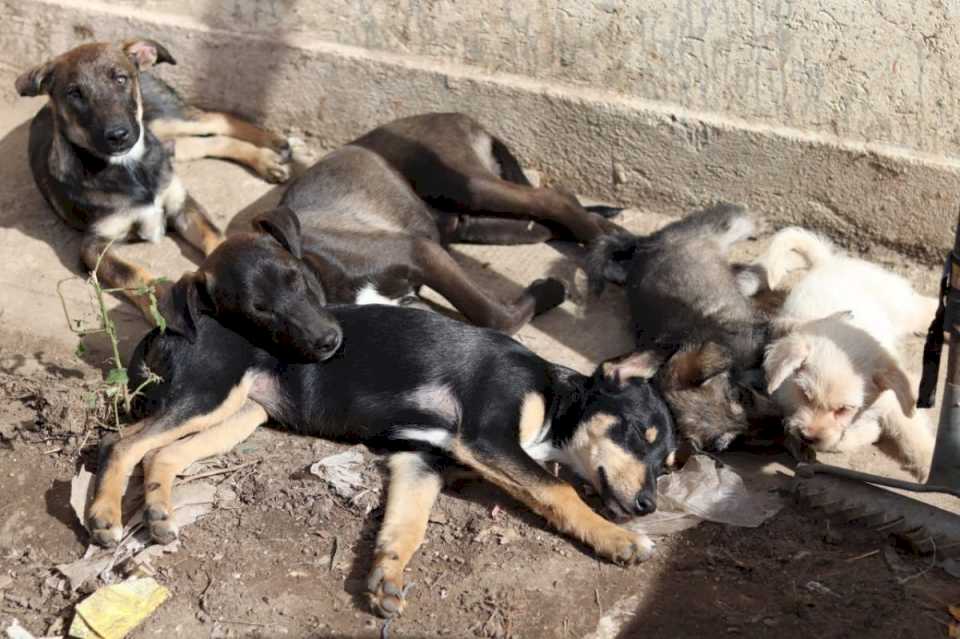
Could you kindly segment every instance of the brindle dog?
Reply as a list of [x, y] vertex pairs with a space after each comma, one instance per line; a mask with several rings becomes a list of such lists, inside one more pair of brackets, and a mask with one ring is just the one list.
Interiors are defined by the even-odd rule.
[[92, 271], [99, 264], [99, 278], [109, 287], [127, 290], [127, 296], [149, 317], [147, 299], [135, 291], [155, 279], [150, 272], [123, 259], [108, 248], [111, 242], [135, 237], [158, 242], [169, 225], [190, 244], [208, 255], [222, 240], [222, 234], [174, 174], [165, 141], [173, 143], [178, 159], [193, 159], [206, 156], [224, 157], [246, 163], [272, 181], [285, 181], [290, 175], [282, 154], [288, 151], [285, 140], [226, 114], [204, 112], [187, 106], [168, 85], [142, 72], [157, 63], [176, 63], [167, 49], [153, 40], [135, 39], [120, 43], [84, 44], [31, 69], [16, 79], [16, 88], [21, 96], [48, 95], [49, 102], [31, 122], [29, 146], [30, 165], [38, 188], [52, 208], [67, 224], [86, 233], [80, 251], [85, 266]]

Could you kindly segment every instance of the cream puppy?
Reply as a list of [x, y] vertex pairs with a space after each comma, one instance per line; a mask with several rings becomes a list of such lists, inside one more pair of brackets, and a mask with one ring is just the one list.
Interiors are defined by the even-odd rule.
[[936, 312], [937, 300], [919, 295], [905, 279], [868, 262], [844, 255], [822, 237], [792, 226], [776, 233], [767, 251], [750, 269], [772, 290], [782, 287], [788, 271], [805, 266], [810, 270], [790, 289], [775, 325], [775, 339], [766, 349], [764, 364], [769, 391], [785, 412], [787, 431], [818, 451], [847, 451], [878, 441], [882, 435], [894, 441], [902, 455], [906, 469], [922, 480], [926, 475], [932, 455], [935, 437], [928, 417], [915, 409], [914, 381], [904, 370], [898, 354], [901, 338], [912, 332], [925, 331]]

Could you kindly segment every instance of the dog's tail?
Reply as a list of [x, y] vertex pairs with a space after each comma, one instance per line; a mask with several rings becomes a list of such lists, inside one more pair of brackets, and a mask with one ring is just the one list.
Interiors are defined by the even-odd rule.
[[617, 233], [599, 237], [591, 244], [585, 263], [585, 267], [591, 291], [597, 294], [603, 291], [607, 282], [613, 282], [621, 285], [626, 282], [629, 264], [633, 256], [641, 242], [642, 238], [626, 233]]
[[767, 285], [770, 290], [776, 290], [790, 271], [802, 268], [812, 268], [832, 258], [834, 251], [833, 245], [826, 239], [814, 233], [798, 227], [787, 227], [774, 235], [765, 254], [752, 265], [755, 270], [761, 270], [765, 273]]

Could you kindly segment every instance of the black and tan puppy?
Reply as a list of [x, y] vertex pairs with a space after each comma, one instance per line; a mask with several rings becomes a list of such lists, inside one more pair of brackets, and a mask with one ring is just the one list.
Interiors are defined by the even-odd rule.
[[614, 227], [601, 215], [585, 210], [574, 197], [556, 190], [530, 187], [516, 160], [504, 144], [463, 114], [428, 114], [392, 122], [325, 156], [289, 186], [277, 210], [259, 217], [254, 225], [276, 227], [303, 236], [304, 257], [316, 268], [332, 303], [379, 301], [387, 304], [411, 301], [423, 284], [437, 291], [473, 323], [513, 333], [537, 314], [562, 303], [566, 291], [557, 279], [534, 281], [514, 303], [504, 304], [475, 284], [445, 248], [450, 241], [505, 244], [542, 241], [558, 234], [587, 241]]
[[[611, 560], [627, 563], [648, 558], [654, 546], [646, 536], [629, 531], [594, 513], [569, 485], [542, 468], [549, 459], [564, 463], [593, 484], [617, 519], [650, 513], [656, 507], [656, 477], [672, 463], [674, 444], [671, 416], [657, 392], [643, 380], [614, 385], [599, 371], [590, 377], [546, 361], [502, 333], [465, 324], [435, 313], [383, 305], [326, 307], [342, 333], [342, 347], [323, 363], [298, 364], [258, 346], [212, 317], [196, 278], [187, 275], [174, 286], [167, 311], [168, 331], [153, 330], [139, 344], [129, 365], [135, 385], [148, 369], [164, 380], [145, 389], [149, 418], [130, 427], [101, 465], [96, 498], [88, 514], [94, 541], [108, 546], [118, 541], [121, 529], [120, 501], [127, 477], [142, 458], [145, 464], [146, 516], [153, 537], [164, 544], [177, 536], [171, 520], [170, 494], [175, 474], [194, 460], [229, 450], [270, 417], [288, 429], [332, 439], [365, 443], [392, 451], [387, 505], [368, 584], [376, 611], [389, 616], [403, 608], [403, 570], [422, 541], [431, 507], [441, 488], [441, 469], [452, 464], [470, 467], [543, 516], [552, 524]], [[218, 251], [251, 241], [249, 236], [231, 236]], [[218, 267], [211, 277], [222, 280]]]
[[[29, 147], [30, 165], [39, 190], [58, 216], [71, 226], [86, 233], [80, 253], [87, 268], [92, 270], [110, 242], [136, 238], [157, 242], [170, 226], [192, 245], [208, 255], [223, 238], [199, 205], [189, 196], [171, 167], [171, 154], [162, 142], [173, 141], [178, 158], [191, 159], [207, 156], [224, 157], [248, 163], [264, 176], [280, 182], [290, 175], [278, 152], [256, 145], [285, 146], [285, 141], [224, 113], [206, 113], [189, 107], [167, 86], [143, 71], [157, 63], [176, 63], [165, 47], [151, 40], [137, 39], [120, 43], [96, 43], [79, 46], [22, 74], [16, 81], [16, 90], [23, 96], [47, 95], [50, 101], [31, 121]], [[100, 263], [100, 279], [110, 288], [137, 289], [154, 279], [150, 273], [108, 251]], [[127, 296], [148, 316], [145, 298], [131, 290]]]
[[723, 450], [739, 435], [764, 426], [780, 414], [765, 392], [762, 364], [763, 350], [767, 342], [769, 321], [742, 289], [738, 273], [727, 260], [731, 246], [753, 234], [755, 222], [742, 206], [722, 204], [691, 214], [646, 237], [621, 234], [602, 238], [592, 247], [587, 270], [595, 289], [601, 289], [606, 281], [625, 283], [635, 340], [635, 351], [607, 364], [609, 374], [619, 380], [653, 377], [675, 415], [678, 432], [699, 448]]

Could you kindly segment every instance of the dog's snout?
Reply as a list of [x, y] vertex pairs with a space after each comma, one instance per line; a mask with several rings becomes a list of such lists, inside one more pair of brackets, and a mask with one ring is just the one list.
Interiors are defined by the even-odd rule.
[[817, 435], [805, 432], [806, 431], [800, 431], [799, 435], [802, 442], [808, 445], [815, 445], [821, 440]]
[[654, 497], [644, 493], [639, 493], [635, 499], [634, 510], [637, 515], [646, 515], [652, 513], [656, 510], [656, 503]]
[[339, 330], [329, 330], [322, 334], [317, 340], [315, 344], [316, 350], [325, 358], [332, 356], [339, 348], [343, 336]]
[[114, 147], [118, 147], [124, 144], [129, 140], [131, 132], [129, 128], [125, 126], [115, 126], [107, 129], [104, 134], [107, 141]]

